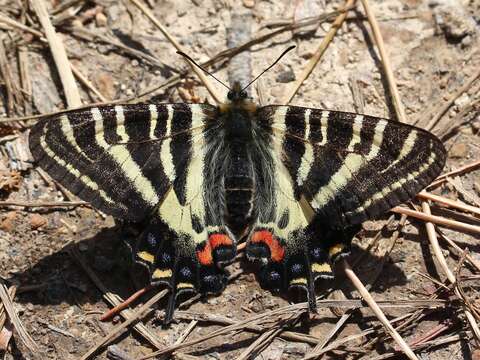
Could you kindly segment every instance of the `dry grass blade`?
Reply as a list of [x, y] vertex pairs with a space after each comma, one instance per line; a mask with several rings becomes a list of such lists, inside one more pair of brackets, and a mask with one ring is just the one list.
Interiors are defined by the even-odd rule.
[[[450, 283], [455, 284], [454, 290], [456, 295], [461, 299], [463, 299], [462, 294], [458, 286], [456, 277], [454, 273], [449, 268], [438, 241], [433, 223], [427, 221], [425, 225], [427, 232], [428, 237], [434, 253], [443, 271], [447, 277]], [[465, 302], [465, 306], [463, 308], [466, 317], [478, 342], [480, 343], [480, 330], [475, 318]], [[427, 202], [422, 202], [422, 208], [423, 212], [427, 215], [431, 215], [429, 206]]]
[[1, 14], [0, 15], [0, 22], [21, 30], [24, 31], [28, 32], [36, 36], [41, 39], [41, 40], [46, 42], [47, 41], [41, 32], [34, 29], [9, 18]]
[[[294, 83], [287, 91], [287, 95], [283, 98], [281, 103], [288, 104], [292, 99], [295, 95], [302, 84], [306, 80], [320, 60], [323, 54], [328, 47], [338, 30], [346, 19], [348, 12], [346, 11], [341, 13], [340, 14], [331, 25], [330, 29], [324, 38], [322, 42], [298, 78]], [[347, 1], [344, 7], [346, 9], [350, 9], [355, 5], [356, 0], [347, 0]]]
[[0, 207], [15, 206], [31, 208], [38, 207], [43, 207], [47, 208], [56, 207], [69, 207], [86, 206], [90, 206], [90, 204], [86, 202], [82, 201], [62, 201], [40, 202], [16, 201], [0, 201]]
[[81, 358], [81, 360], [85, 360], [91, 358], [98, 350], [112, 341], [120, 335], [127, 327], [135, 322], [140, 321], [145, 312], [149, 310], [156, 303], [166, 295], [170, 291], [164, 290], [156, 294], [143, 305], [130, 317], [124, 322], [119, 324], [112, 329], [109, 334], [104, 337], [84, 355]]
[[307, 359], [307, 358], [311, 359], [321, 355], [319, 355], [319, 354], [336, 334], [337, 334], [351, 316], [353, 311], [349, 311], [344, 314], [340, 318], [335, 325], [322, 340], [322, 341], [317, 344], [311, 351], [312, 352], [307, 353], [303, 359]]
[[413, 352], [406, 342], [400, 335], [393, 327], [368, 291], [364, 286], [345, 260], [343, 260], [342, 263], [345, 272], [347, 276], [350, 280], [356, 289], [367, 303], [376, 316], [380, 321], [383, 325], [386, 330], [390, 335], [397, 343], [404, 353], [408, 358], [414, 360], [418, 360], [417, 356]]
[[[376, 332], [380, 330], [380, 326], [375, 326], [377, 327], [372, 327], [365, 330], [358, 334], [351, 335], [340, 339], [336, 340], [326, 347], [322, 349], [316, 354], [309, 354], [305, 356], [302, 360], [307, 360], [314, 359], [324, 354], [334, 350], [338, 348], [351, 341], [359, 339]], [[410, 313], [396, 318], [391, 320], [390, 323], [396, 323], [404, 320], [412, 316], [412, 313]], [[401, 326], [397, 327], [398, 328]]]
[[148, 63], [156, 67], [165, 67], [165, 63], [161, 61], [157, 58], [144, 52], [127, 45], [115, 39], [110, 37], [88, 29], [84, 27], [72, 27], [67, 29], [69, 30], [71, 35], [83, 41], [95, 42], [99, 42], [110, 45], [117, 49], [121, 52], [125, 54], [133, 57]]
[[461, 231], [473, 233], [480, 233], [480, 226], [473, 225], [465, 223], [458, 221], [452, 220], [439, 216], [428, 214], [421, 212], [397, 206], [390, 211], [400, 214], [403, 214], [408, 216], [416, 218], [423, 221], [427, 221]]
[[[163, 34], [174, 47], [179, 51], [186, 53], [188, 53], [169, 33], [166, 29], [158, 20], [150, 10], [146, 7], [138, 0], [130, 0], [133, 4], [139, 8], [149, 19]], [[217, 103], [223, 103], [223, 98], [210, 83], [207, 78], [203, 71], [199, 69], [195, 66], [189, 63], [192, 69], [200, 79]]]
[[86, 87], [92, 92], [96, 95], [101, 102], [107, 102], [110, 100], [101, 94], [99, 90], [95, 88], [93, 84], [81, 73], [79, 69], [78, 69], [72, 64], [70, 64], [72, 70], [74, 74], [85, 87]]
[[29, 350], [33, 353], [38, 352], [38, 346], [28, 333], [20, 319], [17, 314], [14, 308], [13, 303], [4, 284], [0, 282], [0, 298], [3, 304], [3, 306], [10, 320], [17, 332], [21, 340]]
[[480, 168], [480, 160], [478, 160], [471, 163], [441, 175], [433, 182], [426, 189], [430, 189], [439, 185], [443, 183], [447, 180], [447, 178], [459, 175], [476, 170], [476, 169]]
[[240, 354], [237, 360], [246, 360], [254, 358], [283, 330], [283, 327], [276, 327], [265, 332], [260, 336], [246, 349]]
[[[5, 309], [2, 303], [0, 303], [0, 351], [7, 351], [10, 340], [13, 335], [13, 331], [12, 324], [9, 320], [5, 311]], [[11, 286], [8, 291], [8, 295], [12, 300], [17, 292], [16, 286]]]
[[22, 101], [22, 95], [17, 86], [11, 70], [7, 56], [6, 50], [3, 43], [3, 39], [0, 39], [0, 72], [2, 79], [3, 86], [5, 90], [6, 98], [6, 110], [9, 115], [13, 114], [18, 106]]
[[82, 106], [80, 95], [72, 71], [63, 43], [56, 33], [51, 21], [45, 4], [43, 0], [30, 0], [32, 7], [35, 11], [40, 22], [44, 30], [62, 83], [67, 103], [69, 108]]
[[[182, 333], [177, 339], [174, 344], [181, 344], [190, 334], [194, 329], [197, 326], [198, 322], [197, 320], [192, 320]], [[169, 358], [169, 357], [170, 356], [166, 355], [158, 358], [158, 360], [165, 360]]]
[[[3, 306], [3, 304], [0, 304], [0, 329], [4, 326], [5, 322], [7, 319], [7, 314], [5, 313], [5, 309]], [[8, 296], [9, 294], [10, 299], [13, 299], [17, 293], [18, 291], [16, 286], [11, 286], [8, 291]]]
[[[177, 310], [175, 313], [175, 318], [181, 320], [192, 320], [192, 319], [205, 322], [222, 325], [231, 325], [236, 323], [236, 321], [232, 319], [217, 315], [204, 313], [198, 313], [187, 311]], [[297, 332], [289, 331], [282, 331], [279, 335], [282, 339], [298, 342], [304, 342], [312, 345], [316, 345], [318, 343], [318, 339], [315, 337], [310, 335]], [[253, 325], [248, 325], [241, 330], [257, 333], [263, 333], [264, 331], [261, 326]]]
[[[464, 253], [464, 250], [460, 248], [457, 244], [446, 236], [440, 231], [438, 231], [439, 234], [443, 240], [444, 240], [453, 248], [457, 255], [459, 255], [459, 256]], [[477, 260], [473, 258], [468, 254], [464, 255], [468, 261], [479, 271], [480, 271], [480, 262]]]
[[224, 335], [234, 331], [243, 330], [256, 323], [262, 321], [274, 322], [275, 327], [275, 319], [286, 314], [290, 317], [297, 317], [307, 310], [307, 303], [301, 303], [299, 304], [292, 305], [260, 314], [239, 322], [235, 323], [212, 332], [205, 336], [177, 345], [168, 346], [160, 350], [141, 358], [142, 360], [165, 354], [169, 354], [179, 349], [191, 346], [222, 335]]
[[361, 0], [363, 6], [369, 22], [372, 29], [375, 42], [381, 57], [382, 63], [389, 87], [390, 93], [392, 97], [394, 105], [398, 120], [403, 123], [407, 123], [407, 119], [400, 97], [390, 62], [385, 49], [383, 38], [381, 34], [379, 26], [375, 16], [371, 8], [368, 0]]
[[444, 197], [432, 194], [425, 191], [423, 191], [416, 195], [418, 197], [425, 200], [431, 200], [446, 206], [458, 209], [475, 214], [480, 216], [480, 208], [465, 204], [459, 201], [455, 201]]

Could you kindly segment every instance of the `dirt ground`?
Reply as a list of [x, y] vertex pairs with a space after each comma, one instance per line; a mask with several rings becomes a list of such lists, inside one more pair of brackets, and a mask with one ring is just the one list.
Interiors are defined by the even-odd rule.
[[[109, 291], [125, 299], [147, 283], [144, 271], [130, 263], [130, 251], [123, 241], [130, 235], [119, 223], [87, 206], [31, 207], [32, 203], [75, 201], [32, 164], [26, 138], [31, 121], [0, 123], [0, 275], [6, 287], [16, 286], [14, 305], [24, 326], [36, 343], [39, 351], [30, 353], [15, 331], [3, 359], [78, 359], [122, 321], [118, 314], [110, 323], [98, 319], [109, 307], [100, 290], [78, 261], [82, 258], [87, 267]], [[480, 68], [480, 2], [476, 0], [370, 0], [370, 4], [377, 18], [409, 122], [431, 130], [443, 139], [449, 154], [444, 173], [480, 160], [480, 78], [470, 81]], [[72, 65], [109, 101], [135, 97], [187, 69], [174, 47], [131, 1], [41, 1], [47, 3]], [[386, 76], [362, 5], [358, 1], [308, 79], [303, 84], [290, 104], [363, 113], [390, 118], [395, 116]], [[273, 28], [330, 12], [343, 7], [344, 1], [304, 0], [288, 1], [232, 0], [151, 0], [145, 3], [164, 27], [194, 59], [203, 63], [227, 48], [227, 33], [233, 18], [242, 12], [251, 17], [238, 31], [251, 38], [271, 32]], [[447, 279], [428, 241], [424, 222], [409, 218], [395, 244], [392, 238], [400, 217], [387, 224], [389, 213], [382, 220], [366, 223], [356, 238], [349, 261], [364, 284], [378, 271], [379, 275], [370, 292], [376, 300], [429, 300]], [[31, 32], [6, 24], [1, 18], [7, 17], [38, 31], [43, 31], [26, 1], [0, 0], [0, 34], [3, 44], [0, 50], [0, 67], [2, 71], [0, 114], [2, 118], [47, 113], [66, 108], [62, 85], [48, 45]], [[190, 325], [194, 328], [186, 340], [196, 339], [232, 323], [288, 305], [292, 298], [262, 290], [255, 278], [256, 269], [241, 259], [227, 268], [236, 275], [221, 295], [200, 299], [184, 306], [171, 327], [162, 328], [161, 317], [166, 298], [142, 321], [162, 346], [173, 344]], [[266, 103], [280, 103], [290, 85], [297, 79], [330, 28], [331, 20], [272, 36], [248, 48], [241, 56], [251, 59], [251, 77], [266, 68], [289, 44], [298, 46], [252, 87], [252, 95]], [[442, 291], [439, 299], [452, 300], [439, 309], [419, 309], [421, 316], [400, 333], [410, 343], [442, 325], [445, 329], [431, 338], [437, 341], [415, 351], [423, 359], [480, 359], [480, 353], [462, 309], [451, 290]], [[383, 332], [375, 315], [365, 306], [355, 310], [330, 343], [375, 326], [375, 330], [322, 355], [326, 358], [372, 359], [379, 355], [402, 357], [393, 341]], [[242, 329], [178, 350], [172, 357], [180, 359], [238, 359], [259, 336]], [[451, 178], [432, 193], [480, 208], [480, 172], [474, 170]], [[197, 101], [215, 103], [203, 85], [191, 73], [185, 80], [138, 99], [159, 102]], [[157, 349], [131, 328], [115, 339], [116, 348], [102, 347], [91, 359], [137, 359]], [[464, 292], [478, 312], [480, 308], [479, 270], [444, 241], [440, 240], [448, 265], [463, 280]], [[314, 342], [275, 336], [259, 351], [246, 358], [267, 359], [302, 359], [313, 350]], [[299, 321], [289, 330], [323, 340], [338, 322], [341, 310], [322, 308], [308, 321]], [[480, 264], [480, 233], [437, 228], [462, 249], [468, 248], [469, 257]], [[340, 288], [347, 297], [359, 298], [340, 270], [335, 281], [319, 282], [317, 294], [342, 300]], [[479, 227], [480, 216], [431, 203], [433, 214]], [[217, 77], [228, 83], [229, 57], [211, 67]], [[102, 101], [84, 85], [78, 85], [84, 105]], [[389, 320], [415, 310], [411, 308], [384, 308]], [[430, 122], [453, 96], [455, 100], [435, 124]], [[134, 307], [148, 300], [156, 290], [134, 303]], [[221, 85], [212, 81], [219, 92], [226, 93]], [[468, 87], [457, 96], [462, 86]]]

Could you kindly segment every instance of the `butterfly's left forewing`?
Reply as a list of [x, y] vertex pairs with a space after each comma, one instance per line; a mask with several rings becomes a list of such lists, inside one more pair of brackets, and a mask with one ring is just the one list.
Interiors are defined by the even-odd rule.
[[272, 132], [274, 141], [281, 142], [281, 157], [291, 176], [296, 197], [304, 196], [318, 215], [324, 218], [325, 222], [332, 227], [343, 227], [357, 224], [376, 217], [393, 207], [412, 198], [438, 175], [444, 166], [446, 154], [443, 145], [435, 136], [421, 129], [389, 120], [358, 114], [288, 106], [267, 106], [260, 110], [258, 116], [259, 125]]

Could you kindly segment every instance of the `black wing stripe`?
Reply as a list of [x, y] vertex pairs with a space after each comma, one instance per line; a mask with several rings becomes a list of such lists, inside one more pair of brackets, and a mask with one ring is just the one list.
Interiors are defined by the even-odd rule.
[[353, 121], [357, 114], [346, 113], [343, 121], [338, 121], [338, 112], [329, 112], [328, 121], [326, 124], [327, 126], [327, 143], [331, 144], [335, 144], [336, 147], [342, 149], [347, 149], [352, 139], [353, 133]]
[[192, 119], [192, 113], [187, 105], [179, 104], [175, 104], [172, 122], [172, 133], [180, 133], [173, 138], [170, 144], [170, 151], [172, 155], [172, 159], [176, 175], [176, 178], [174, 182], [174, 189], [180, 204], [184, 206], [186, 202], [186, 182], [188, 171], [183, 171], [184, 163], [191, 161], [191, 148], [192, 136], [191, 132], [181, 132], [182, 129], [191, 128], [192, 122], [200, 120], [198, 119]]
[[[288, 171], [292, 179], [295, 179], [299, 173], [299, 169], [304, 163], [303, 159], [309, 156], [306, 153], [306, 144], [296, 139], [292, 136], [285, 136], [283, 142], [282, 147], [283, 153], [290, 153], [291, 155], [289, 162], [285, 164]], [[285, 132], [305, 140], [306, 134], [305, 108], [289, 107], [285, 116]], [[299, 198], [300, 194], [295, 194], [296, 198]]]
[[[164, 133], [155, 131], [158, 123], [159, 113], [161, 118], [166, 118], [167, 112], [165, 107], [158, 109], [156, 105], [142, 105], [128, 105], [123, 107], [125, 118], [125, 131], [129, 142], [125, 145], [133, 160], [138, 166], [141, 169], [137, 176], [143, 176], [150, 181], [157, 194], [164, 194], [170, 186], [167, 175], [164, 168], [159, 155], [160, 151], [160, 144], [149, 139], [155, 139], [162, 138]], [[144, 119], [150, 119], [150, 121], [144, 121]], [[146, 143], [145, 139], [148, 139]]]
[[311, 137], [310, 141], [319, 145], [323, 146], [329, 141], [327, 136], [328, 132], [328, 128], [330, 116], [330, 111], [321, 110], [317, 109], [311, 109], [310, 117], [311, 129], [311, 133], [310, 137]]

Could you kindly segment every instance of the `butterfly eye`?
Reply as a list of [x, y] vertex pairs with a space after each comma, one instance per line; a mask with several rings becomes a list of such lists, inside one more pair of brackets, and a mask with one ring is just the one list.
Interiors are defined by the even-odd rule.
[[228, 100], [232, 100], [234, 96], [233, 92], [231, 91], [230, 90], [227, 94], [227, 98]]
[[240, 94], [240, 98], [244, 99], [247, 98], [247, 94], [246, 91], [241, 91]]

